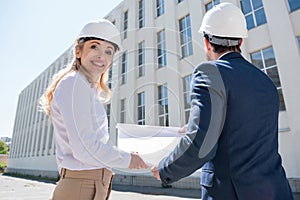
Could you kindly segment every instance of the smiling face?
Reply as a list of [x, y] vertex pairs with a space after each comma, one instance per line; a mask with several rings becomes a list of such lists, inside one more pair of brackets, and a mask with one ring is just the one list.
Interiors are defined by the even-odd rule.
[[112, 62], [113, 58], [115, 52], [114, 47], [111, 43], [105, 41], [99, 40], [89, 40], [85, 42], [84, 42], [83, 46], [81, 49], [78, 45], [76, 48], [76, 58], [80, 58], [81, 64], [83, 68], [83, 69], [90, 77], [93, 81], [93, 82], [97, 82], [99, 79], [102, 73], [104, 73], [110, 66]]

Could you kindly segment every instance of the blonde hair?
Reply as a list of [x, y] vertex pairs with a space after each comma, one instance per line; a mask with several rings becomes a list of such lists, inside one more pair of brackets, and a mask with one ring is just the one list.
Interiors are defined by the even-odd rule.
[[[53, 95], [56, 88], [58, 84], [64, 76], [74, 71], [80, 71], [80, 73], [84, 74], [93, 87], [94, 86], [95, 86], [98, 92], [98, 98], [105, 103], [109, 101], [111, 96], [111, 92], [109, 88], [106, 84], [106, 83], [108, 79], [108, 71], [109, 67], [102, 73], [100, 79], [98, 80], [100, 81], [95, 84], [90, 80], [88, 74], [83, 70], [81, 70], [81, 65], [80, 58], [77, 58], [74, 56], [74, 59], [71, 62], [66, 68], [62, 69], [52, 77], [52, 79], [49, 85], [46, 89], [42, 96], [39, 98], [40, 109], [44, 112], [49, 116], [50, 116], [50, 106], [53, 99]], [[77, 40], [74, 48], [74, 54], [77, 47], [82, 51], [83, 47], [84, 42], [80, 43], [79, 44]], [[101, 95], [104, 94], [104, 97]]]

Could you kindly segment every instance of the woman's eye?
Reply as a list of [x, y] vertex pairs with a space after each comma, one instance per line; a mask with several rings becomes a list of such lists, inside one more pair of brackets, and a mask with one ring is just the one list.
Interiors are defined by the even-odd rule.
[[93, 45], [92, 44], [91, 49], [98, 50], [98, 49], [97, 45]]
[[114, 53], [110, 50], [107, 50], [104, 52], [108, 55], [112, 55]]

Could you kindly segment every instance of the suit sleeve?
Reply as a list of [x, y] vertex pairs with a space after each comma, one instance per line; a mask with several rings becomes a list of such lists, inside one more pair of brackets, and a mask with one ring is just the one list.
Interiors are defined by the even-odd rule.
[[173, 151], [167, 157], [160, 161], [158, 168], [161, 179], [161, 181], [167, 184], [177, 181], [191, 174], [201, 167], [206, 162], [214, 158], [217, 148], [217, 142], [223, 127], [226, 110], [226, 94], [222, 78], [218, 69], [213, 63], [205, 63], [198, 66], [194, 71], [191, 83], [191, 107], [187, 133], [180, 141]]

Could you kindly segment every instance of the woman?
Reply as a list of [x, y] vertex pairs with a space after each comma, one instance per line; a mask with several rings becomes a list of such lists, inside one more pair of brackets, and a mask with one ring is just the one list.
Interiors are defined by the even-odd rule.
[[51, 119], [54, 127], [56, 143], [56, 158], [61, 177], [53, 193], [53, 199], [73, 199], [97, 199], [101, 200], [108, 199], [111, 188], [112, 173], [111, 168], [125, 168], [138, 169], [147, 168], [147, 165], [137, 154], [124, 152], [112, 145], [107, 143], [109, 138], [108, 129], [108, 124], [105, 110], [102, 102], [109, 100], [110, 94], [110, 90], [105, 84], [108, 74], [108, 70], [112, 63], [113, 57], [116, 51], [120, 49], [120, 45], [121, 41], [119, 32], [115, 26], [107, 20], [102, 19], [100, 20], [91, 22], [84, 26], [75, 43], [74, 60], [67, 68], [61, 70], [54, 76], [52, 81], [40, 100], [41, 107]]

